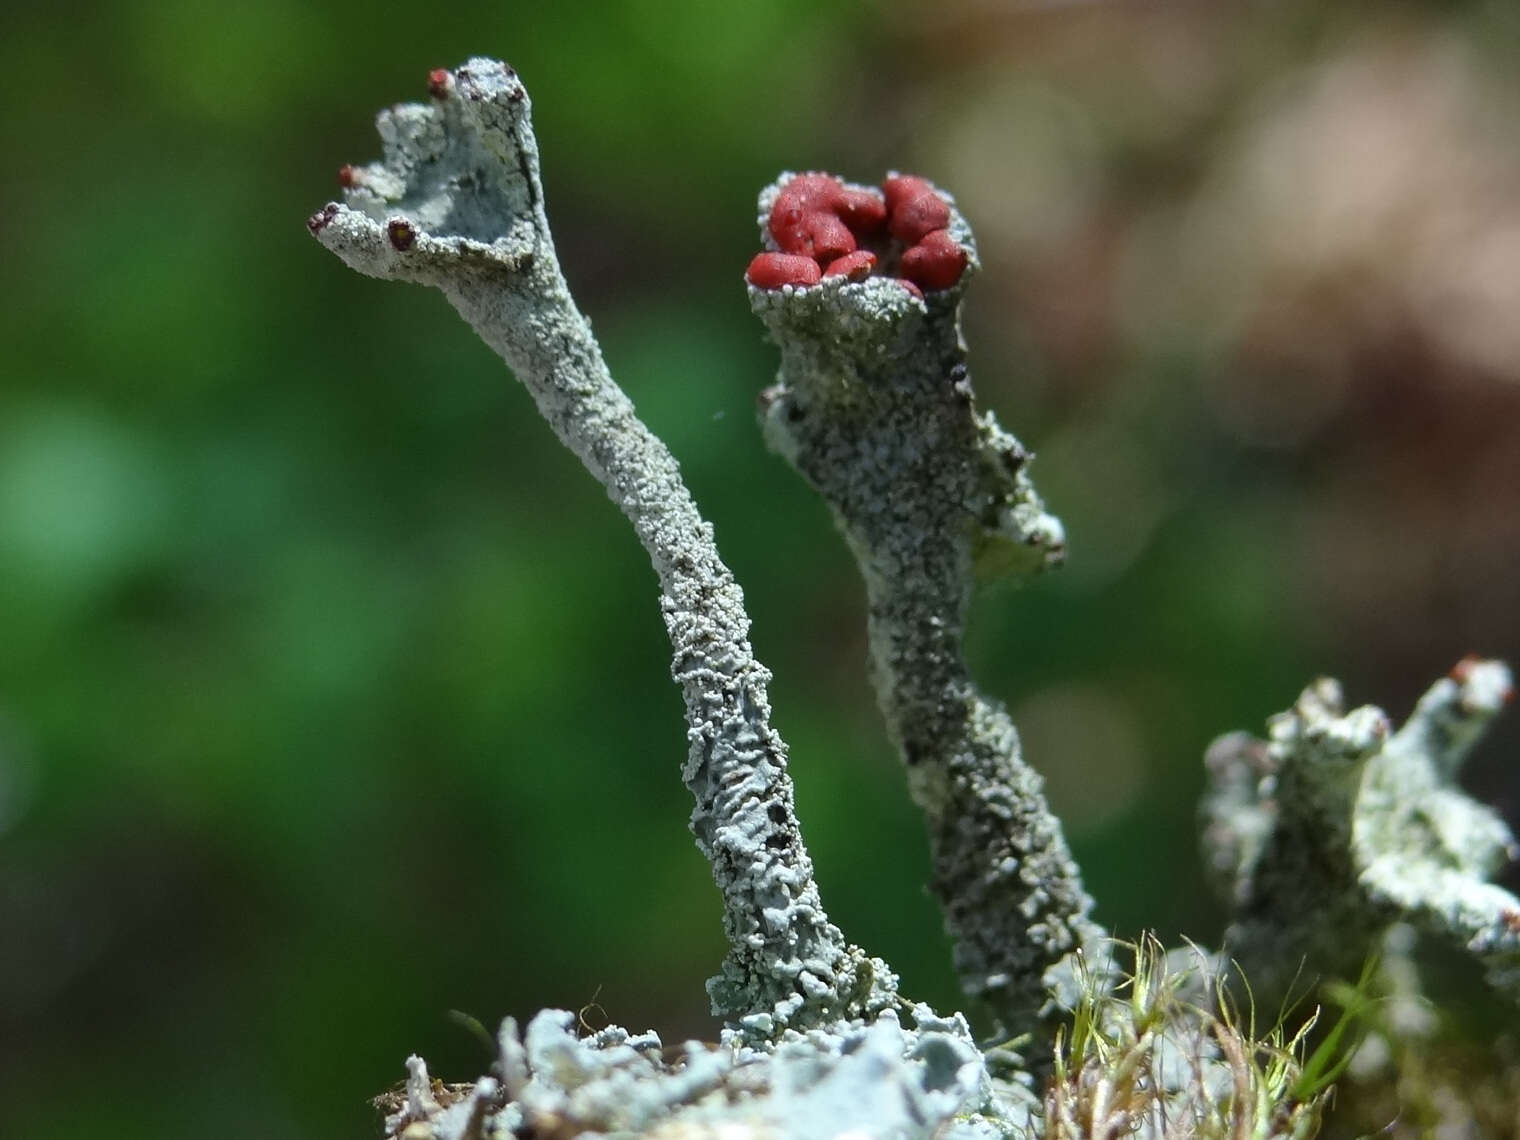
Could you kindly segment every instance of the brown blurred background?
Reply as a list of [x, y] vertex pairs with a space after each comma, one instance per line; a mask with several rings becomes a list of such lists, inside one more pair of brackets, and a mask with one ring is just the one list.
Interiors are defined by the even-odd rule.
[[[901, 969], [910, 994], [956, 1004], [921, 838], [864, 678], [861, 590], [822, 507], [758, 441], [752, 403], [776, 365], [742, 293], [758, 189], [782, 169], [828, 168], [860, 181], [912, 169], [952, 189], [977, 231], [984, 267], [965, 314], [980, 395], [1039, 454], [1034, 477], [1072, 536], [1069, 566], [1025, 589], [989, 588], [973, 613], [978, 675], [1011, 706], [1065, 820], [1104, 920], [1121, 933], [1216, 938], [1222, 915], [1201, 890], [1193, 822], [1204, 746], [1219, 731], [1260, 726], [1320, 672], [1401, 718], [1424, 687], [1469, 651], [1520, 659], [1520, 15], [1512, 3], [765, 3], [630, 0], [535, 9], [461, 2], [440, 16], [341, 2], [210, 7], [141, 1], [14, 7], [0, 49], [10, 96], [0, 114], [0, 339], [0, 1132], [24, 1136], [373, 1136], [372, 1096], [419, 1050], [447, 1077], [473, 1077], [487, 1058], [447, 1010], [494, 1020], [558, 1004], [673, 1037], [713, 1034], [701, 983], [722, 955], [717, 900], [684, 826], [683, 733], [649, 569], [622, 520], [537, 420], [526, 396], [435, 294], [357, 278], [308, 239], [301, 221], [332, 194], [337, 166], [374, 157], [373, 111], [423, 94], [426, 70], [484, 52], [509, 59], [530, 84], [561, 255], [617, 375], [677, 454], [748, 595], [826, 901], [845, 932]], [[1467, 785], [1517, 819], [1517, 716], [1473, 757]]]

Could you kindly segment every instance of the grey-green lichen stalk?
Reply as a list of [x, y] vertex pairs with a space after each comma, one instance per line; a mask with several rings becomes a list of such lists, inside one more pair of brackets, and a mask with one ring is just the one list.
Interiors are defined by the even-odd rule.
[[[778, 383], [761, 397], [765, 437], [826, 499], [862, 570], [868, 594], [871, 672], [882, 710], [905, 765], [912, 796], [926, 814], [934, 864], [934, 889], [944, 909], [963, 989], [984, 1002], [1008, 1032], [1028, 1030], [1049, 997], [1042, 977], [1068, 954], [1102, 938], [1058, 820], [1045, 803], [1040, 776], [1024, 761], [1015, 728], [1004, 709], [975, 688], [963, 657], [964, 621], [976, 570], [1032, 571], [1061, 559], [1064, 539], [1060, 523], [1046, 512], [1027, 475], [1028, 451], [975, 403], [959, 327], [959, 304], [977, 263], [970, 229], [945, 195], [949, 234], [966, 253], [966, 269], [952, 286], [921, 293], [887, 276], [825, 276], [814, 286], [750, 287], [750, 302], [782, 352]], [[795, 176], [785, 175], [761, 195], [761, 240], [776, 248], [768, 222]]]
[[1517, 853], [1514, 839], [1498, 814], [1465, 794], [1454, 782], [1462, 761], [1513, 691], [1510, 673], [1502, 663], [1469, 658], [1429, 689], [1397, 733], [1384, 713], [1370, 706], [1345, 711], [1339, 684], [1323, 678], [1307, 688], [1292, 709], [1271, 719], [1266, 742], [1238, 732], [1213, 743], [1207, 761], [1211, 786], [1204, 802], [1204, 858], [1234, 912], [1225, 948], [1241, 962], [1259, 1001], [1272, 1002], [1288, 990], [1297, 974], [1353, 977], [1392, 924], [1401, 919], [1423, 933], [1464, 948], [1484, 965], [1494, 986], [1520, 1000], [1520, 899], [1486, 880]]
[[307, 223], [318, 240], [353, 268], [371, 276], [434, 285], [514, 370], [560, 439], [576, 453], [630, 520], [659, 577], [662, 610], [674, 651], [672, 670], [686, 701], [689, 749], [682, 775], [696, 802], [690, 825], [721, 889], [730, 953], [710, 988], [716, 1013], [749, 1026], [757, 1036], [873, 1013], [894, 1002], [895, 978], [887, 967], [846, 942], [824, 912], [795, 817], [785, 744], [769, 723], [768, 672], [752, 655], [742, 593], [716, 551], [711, 527], [700, 515], [667, 448], [639, 420], [629, 399], [613, 380], [561, 273], [547, 221], [527, 92], [514, 71], [495, 61], [475, 58], [456, 71], [432, 73], [432, 103], [400, 105], [378, 116], [384, 161], [344, 171], [345, 204], [330, 204]]

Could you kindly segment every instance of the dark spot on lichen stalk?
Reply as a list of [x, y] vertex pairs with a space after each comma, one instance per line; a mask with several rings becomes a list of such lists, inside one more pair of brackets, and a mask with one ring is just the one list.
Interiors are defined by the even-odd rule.
[[405, 252], [412, 247], [416, 239], [416, 229], [405, 219], [396, 218], [389, 221], [387, 225], [387, 234], [391, 244], [398, 251]]

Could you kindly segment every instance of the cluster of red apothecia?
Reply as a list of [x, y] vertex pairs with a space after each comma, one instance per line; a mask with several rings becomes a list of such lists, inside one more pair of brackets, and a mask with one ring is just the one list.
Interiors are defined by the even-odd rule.
[[825, 277], [843, 276], [854, 282], [870, 277], [880, 260], [877, 250], [897, 249], [896, 279], [918, 297], [925, 290], [943, 290], [958, 282], [968, 263], [968, 252], [949, 235], [950, 207], [926, 180], [909, 174], [885, 178], [880, 191], [847, 188], [840, 179], [827, 174], [811, 173], [794, 176], [778, 193], [768, 219], [768, 227], [781, 252], [762, 252], [752, 260], [745, 275], [751, 284], [761, 289], [816, 285]]

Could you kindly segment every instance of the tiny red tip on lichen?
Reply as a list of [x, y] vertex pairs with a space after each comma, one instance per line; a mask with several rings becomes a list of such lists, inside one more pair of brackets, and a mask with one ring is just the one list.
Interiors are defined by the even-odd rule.
[[389, 221], [387, 225], [387, 234], [392, 245], [396, 250], [404, 252], [412, 247], [416, 238], [416, 231], [412, 225], [404, 219], [397, 218]]
[[906, 278], [900, 277], [896, 279], [897, 283], [907, 290], [912, 296], [921, 301], [924, 297], [923, 292], [917, 284]]
[[795, 176], [782, 187], [778, 195], [778, 202], [785, 200], [789, 206], [794, 206], [808, 212], [817, 211], [831, 211], [837, 208], [844, 194], [844, 188], [840, 179], [825, 173], [806, 173]]
[[452, 82], [452, 75], [446, 68], [437, 68], [429, 72], [428, 79], [428, 89], [431, 96], [436, 99], [443, 99], [448, 96]]
[[808, 240], [811, 248], [801, 252], [809, 252], [822, 263], [826, 264], [856, 250], [855, 237], [843, 220], [832, 214], [815, 214], [808, 229]]
[[350, 188], [355, 185], [358, 180], [358, 172], [356, 168], [349, 164], [345, 164], [338, 170], [338, 183], [344, 188]]
[[822, 276], [820, 266], [810, 257], [798, 254], [763, 252], [753, 258], [746, 272], [746, 278], [750, 284], [763, 289], [777, 289], [786, 285], [809, 286], [818, 284]]
[[[873, 236], [885, 228], [904, 248], [898, 268], [902, 285], [921, 298], [925, 290], [945, 290], [959, 281], [969, 261], [969, 252], [948, 235], [951, 207], [926, 179], [910, 175], [894, 175], [884, 180], [881, 190], [848, 188], [837, 176], [816, 172], [794, 175], [779, 188], [766, 220], [767, 231], [783, 256], [800, 257], [828, 276], [843, 276], [852, 281], [864, 280], [875, 268], [881, 244]], [[751, 283], [768, 288], [816, 283], [811, 270], [798, 263], [755, 259], [747, 274]], [[857, 248], [860, 240], [879, 247], [869, 250]]]
[[854, 249], [854, 240], [844, 223], [831, 215], [814, 213], [788, 217], [770, 226], [770, 232], [782, 251], [789, 254], [816, 257], [823, 261], [829, 261]]

